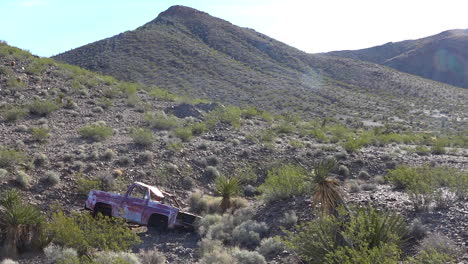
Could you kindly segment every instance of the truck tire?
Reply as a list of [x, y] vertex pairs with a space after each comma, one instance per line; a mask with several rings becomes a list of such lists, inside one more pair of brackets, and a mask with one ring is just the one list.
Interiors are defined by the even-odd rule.
[[93, 212], [93, 216], [97, 216], [99, 212], [100, 213], [104, 216], [112, 217], [112, 208], [110, 205], [106, 204], [103, 204], [99, 203], [95, 205]]
[[168, 219], [166, 216], [157, 214], [152, 214], [148, 222], [148, 227], [158, 231], [162, 231], [167, 230], [168, 226]]

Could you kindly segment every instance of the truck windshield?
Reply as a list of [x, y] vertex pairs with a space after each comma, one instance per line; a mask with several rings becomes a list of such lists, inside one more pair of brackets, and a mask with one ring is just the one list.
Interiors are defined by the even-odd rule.
[[130, 197], [142, 199], [147, 199], [149, 198], [147, 194], [147, 188], [143, 188], [143, 187], [136, 185], [138, 186], [135, 186], [129, 195]]

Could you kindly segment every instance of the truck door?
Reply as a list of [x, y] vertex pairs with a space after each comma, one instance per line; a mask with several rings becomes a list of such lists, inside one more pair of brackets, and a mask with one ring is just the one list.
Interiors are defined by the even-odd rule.
[[134, 185], [128, 192], [122, 201], [120, 208], [122, 216], [129, 221], [137, 223], [142, 224], [142, 216], [147, 206], [149, 199], [149, 191], [148, 189], [138, 185]]

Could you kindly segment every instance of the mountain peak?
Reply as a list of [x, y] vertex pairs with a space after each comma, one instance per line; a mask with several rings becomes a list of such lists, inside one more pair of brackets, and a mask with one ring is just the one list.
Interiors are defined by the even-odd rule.
[[181, 17], [199, 15], [206, 15], [207, 13], [198, 10], [190, 7], [179, 5], [176, 5], [169, 7], [166, 11], [162, 12], [158, 17], [158, 18], [165, 17]]

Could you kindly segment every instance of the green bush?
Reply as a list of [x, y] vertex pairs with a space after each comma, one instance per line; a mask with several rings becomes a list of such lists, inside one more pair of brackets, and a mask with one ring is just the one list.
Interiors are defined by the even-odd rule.
[[168, 116], [163, 112], [149, 112], [145, 113], [143, 118], [146, 124], [151, 128], [153, 128], [161, 130], [169, 130], [174, 128], [178, 126], [178, 119], [174, 116]]
[[0, 168], [9, 168], [13, 167], [19, 163], [25, 162], [27, 159], [26, 155], [23, 152], [11, 149], [6, 148], [2, 146], [0, 146]]
[[70, 216], [65, 215], [63, 212], [59, 211], [52, 215], [48, 228], [52, 235], [52, 242], [58, 245], [76, 249], [81, 254], [89, 253], [92, 250], [119, 251], [127, 251], [133, 246], [141, 242], [137, 234], [133, 233], [126, 225], [124, 219], [118, 218], [111, 218], [100, 215], [94, 217], [88, 213], [74, 213]]
[[195, 123], [194, 123], [189, 126], [193, 135], [198, 136], [207, 131], [207, 128], [205, 123], [197, 122]]
[[402, 165], [397, 167], [396, 169], [390, 170], [386, 178], [391, 183], [397, 188], [404, 189], [407, 191], [414, 204], [416, 210], [426, 210], [434, 198], [437, 193], [438, 188], [447, 187], [451, 190], [456, 193], [459, 198], [464, 199], [466, 196], [466, 188], [468, 185], [468, 173], [456, 170], [457, 169], [446, 167], [431, 167], [430, 165], [426, 165], [418, 167], [411, 167]]
[[302, 194], [306, 193], [310, 189], [306, 181], [308, 173], [302, 168], [298, 166], [294, 165], [283, 165], [283, 166], [269, 170], [265, 182], [258, 189], [263, 192], [264, 198], [269, 202], [289, 198], [293, 196]]
[[5, 121], [10, 122], [14, 122], [25, 117], [27, 114], [27, 113], [24, 108], [18, 107], [12, 107], [8, 109], [3, 111], [2, 114], [3, 117]]
[[407, 237], [408, 231], [404, 219], [400, 216], [390, 212], [380, 212], [373, 208], [359, 208], [354, 213], [350, 213], [343, 209], [338, 210], [338, 215], [323, 215], [309, 222], [298, 226], [298, 231], [294, 232], [287, 231], [287, 235], [283, 241], [287, 247], [296, 252], [300, 258], [308, 263], [331, 263], [335, 264], [344, 263], [397, 263], [401, 255], [401, 249]]
[[47, 142], [50, 136], [51, 136], [49, 132], [50, 132], [50, 130], [49, 128], [41, 127], [34, 127], [30, 129], [30, 134], [31, 132], [32, 139], [38, 142], [43, 143]]
[[185, 142], [190, 141], [193, 137], [192, 131], [190, 127], [180, 127], [174, 130], [174, 134], [183, 141]]
[[149, 96], [159, 99], [167, 101], [176, 101], [178, 97], [178, 96], [167, 91], [162, 89], [158, 88], [155, 87], [149, 91]]
[[103, 141], [107, 139], [112, 136], [113, 132], [112, 128], [106, 125], [102, 124], [91, 124], [86, 126], [79, 129], [79, 133], [83, 138], [94, 141]]
[[134, 128], [129, 136], [133, 139], [134, 143], [138, 145], [148, 147], [146, 146], [151, 146], [155, 140], [155, 137], [152, 131], [146, 128]]
[[206, 122], [208, 129], [212, 129], [220, 122], [229, 124], [235, 128], [239, 128], [241, 125], [241, 114], [242, 112], [239, 107], [229, 106], [227, 107], [220, 107], [213, 111], [209, 113], [206, 117]]
[[89, 179], [85, 178], [81, 175], [79, 175], [76, 184], [78, 193], [84, 195], [88, 195], [89, 192], [94, 189], [95, 190], [101, 189], [100, 188], [100, 181], [97, 179]]
[[428, 264], [451, 263], [455, 263], [456, 259], [460, 256], [462, 252], [460, 248], [452, 241], [448, 238], [442, 235], [436, 233], [430, 235], [423, 239], [419, 247], [418, 252], [415, 256], [408, 259], [408, 264]]
[[26, 172], [22, 171], [17, 171], [16, 174], [15, 180], [21, 187], [25, 188], [29, 186], [31, 179], [31, 178]]
[[37, 99], [27, 105], [28, 110], [31, 114], [41, 116], [46, 116], [55, 111], [59, 109], [59, 106], [55, 101], [51, 100], [41, 100]]

